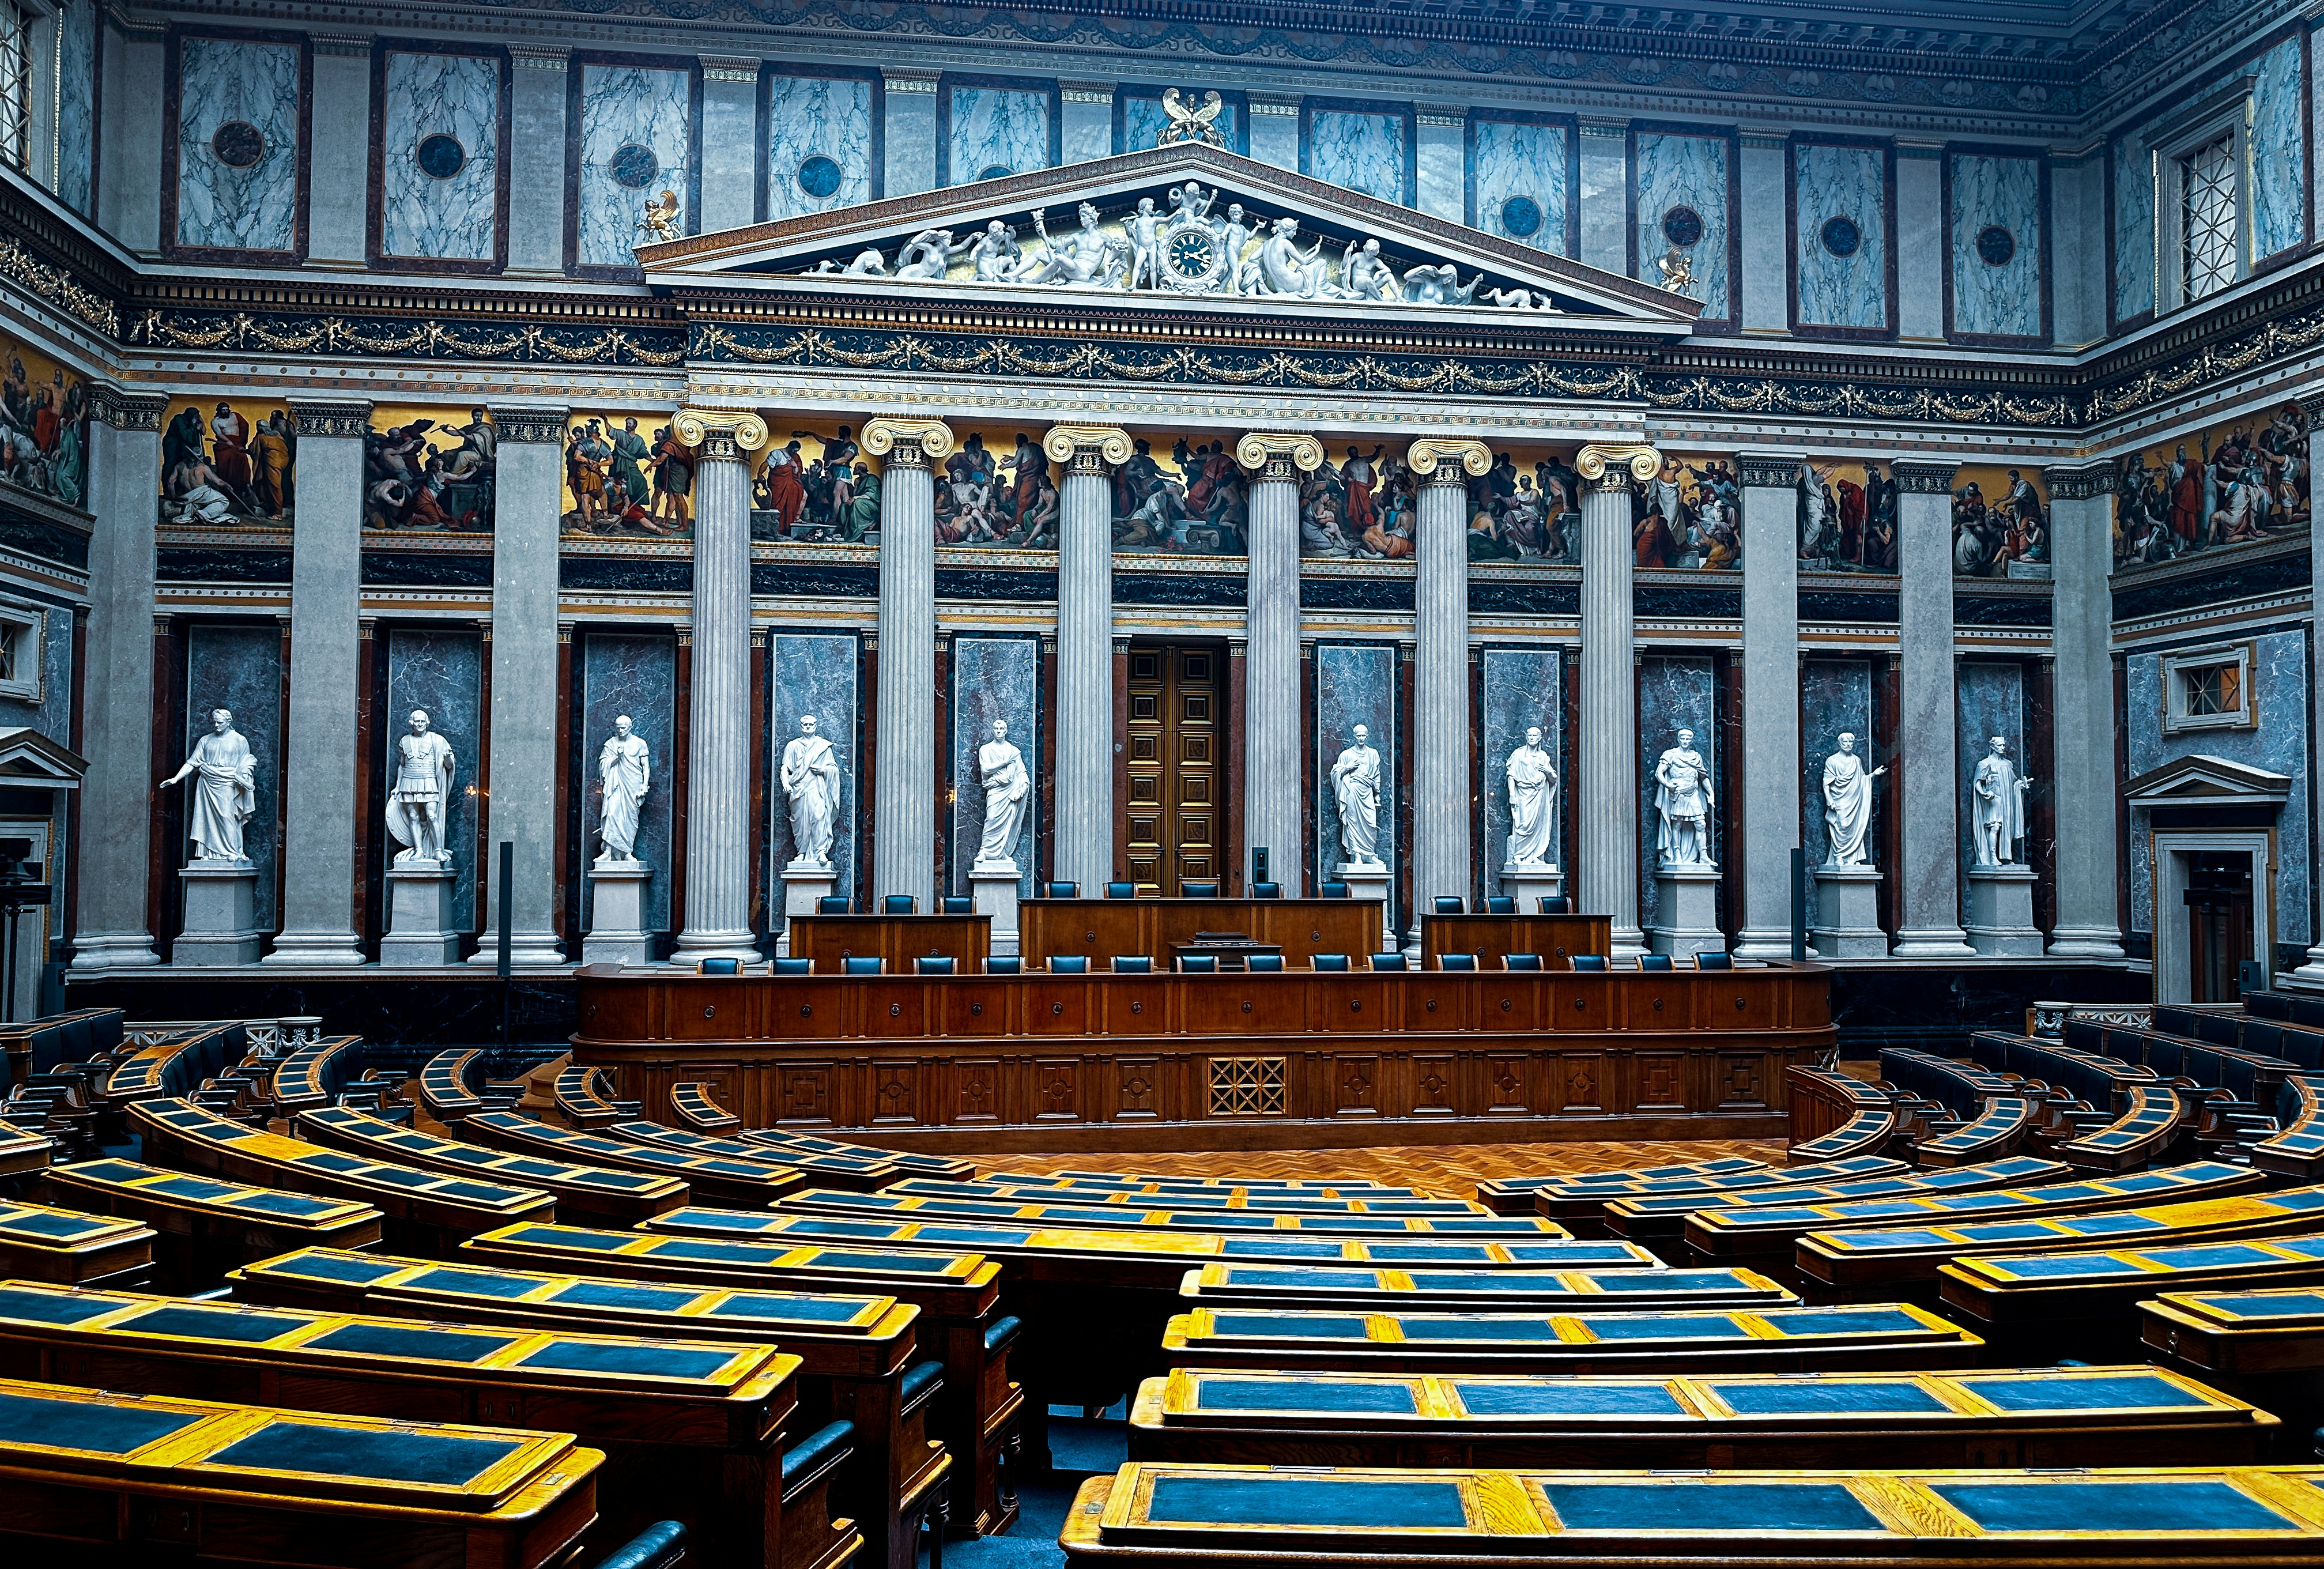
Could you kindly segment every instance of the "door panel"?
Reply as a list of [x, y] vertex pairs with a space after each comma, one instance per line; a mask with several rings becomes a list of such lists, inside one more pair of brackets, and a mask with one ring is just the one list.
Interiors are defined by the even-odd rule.
[[1129, 875], [1143, 892], [1176, 896], [1184, 880], [1222, 880], [1224, 874], [1222, 736], [1220, 731], [1222, 659], [1214, 650], [1199, 646], [1142, 644], [1130, 649], [1128, 695], [1128, 792], [1122, 833]]

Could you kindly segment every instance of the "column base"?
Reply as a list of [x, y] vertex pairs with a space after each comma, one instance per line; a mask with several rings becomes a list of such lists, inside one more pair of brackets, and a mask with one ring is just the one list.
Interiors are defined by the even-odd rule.
[[1611, 929], [1609, 937], [1610, 956], [1616, 958], [1635, 958], [1647, 952], [1647, 934], [1641, 928], [1616, 925]]
[[2277, 986], [2324, 991], [2324, 943], [2309, 949], [2306, 963], [2291, 972], [2275, 977]]
[[181, 869], [184, 927], [172, 946], [172, 964], [189, 967], [239, 966], [258, 963], [263, 942], [255, 919], [256, 868], [247, 863], [197, 862]]
[[2058, 927], [2052, 931], [2047, 951], [2051, 956], [2118, 959], [2126, 957], [2117, 929], [2108, 927], [2076, 928]]
[[1717, 926], [1717, 907], [1720, 873], [1711, 868], [1665, 866], [1657, 871], [1658, 919], [1646, 932], [1653, 952], [1682, 957], [1703, 951], [1725, 952], [1727, 940]]
[[1539, 912], [1539, 900], [1544, 898], [1556, 898], [1563, 892], [1563, 874], [1557, 866], [1544, 864], [1521, 865], [1505, 863], [1500, 869], [1499, 879], [1503, 893], [1514, 899], [1520, 915], [1533, 915]]
[[1772, 930], [1747, 928], [1738, 932], [1730, 943], [1729, 951], [1736, 958], [1766, 961], [1789, 961], [1792, 952], [1790, 929]]
[[1020, 954], [1019, 911], [1021, 874], [1013, 861], [1006, 863], [976, 863], [969, 872], [975, 911], [991, 918], [990, 951], [994, 955], [1010, 956]]
[[2042, 956], [2043, 950], [2042, 936], [2033, 924], [2032, 895], [2034, 874], [2031, 868], [2016, 866], [1970, 868], [1969, 872], [1969, 909], [1965, 928], [1970, 946], [1982, 956]]
[[[836, 869], [828, 865], [808, 865], [795, 862], [787, 864], [781, 874], [785, 887], [786, 929], [777, 941], [778, 955], [789, 954], [788, 923], [791, 917], [816, 914], [819, 899], [830, 896], [836, 882]], [[680, 950], [688, 950], [689, 933], [678, 939]], [[706, 949], [701, 956], [713, 956]]]
[[592, 924], [583, 941], [583, 962], [586, 964], [615, 964], [629, 966], [650, 964], [655, 934], [645, 928], [646, 899], [652, 874], [651, 867], [641, 861], [599, 861], [593, 863], [587, 873], [592, 890]]
[[1970, 958], [1978, 956], [1978, 951], [1969, 946], [1965, 931], [1959, 928], [1899, 929], [1891, 954], [1891, 957], [1920, 959], [1941, 958]]
[[381, 944], [381, 964], [387, 967], [438, 966], [457, 962], [460, 934], [450, 930], [454, 873], [438, 863], [419, 862], [387, 870], [389, 926]]
[[360, 966], [368, 963], [353, 931], [315, 929], [300, 931], [285, 930], [275, 937], [272, 949], [259, 962], [263, 964], [296, 967], [337, 968]]
[[1380, 951], [1392, 951], [1396, 939], [1392, 906], [1394, 872], [1383, 863], [1340, 863], [1334, 865], [1333, 878], [1346, 884], [1351, 901], [1370, 901], [1380, 907]]
[[1819, 920], [1810, 932], [1813, 957], [1821, 959], [1858, 959], [1888, 957], [1888, 938], [1878, 924], [1878, 892], [1882, 876], [1875, 868], [1826, 866], [1812, 871], [1817, 885]]
[[156, 966], [161, 962], [154, 949], [150, 934], [139, 931], [117, 933], [85, 933], [74, 940], [74, 955], [69, 966], [72, 970], [88, 970]]
[[[517, 930], [511, 933], [511, 964], [512, 969], [561, 967], [567, 964], [560, 940], [553, 930], [530, 931]], [[477, 952], [470, 956], [469, 964], [496, 968], [498, 958], [497, 928], [484, 934]]]

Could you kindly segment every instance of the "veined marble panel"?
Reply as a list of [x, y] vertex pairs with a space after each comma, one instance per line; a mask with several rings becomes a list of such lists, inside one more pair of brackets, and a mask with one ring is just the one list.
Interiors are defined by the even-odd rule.
[[1537, 726], [1544, 732], [1542, 744], [1558, 772], [1558, 797], [1553, 810], [1551, 862], [1568, 871], [1564, 850], [1565, 790], [1573, 776], [1563, 741], [1563, 692], [1560, 648], [1488, 649], [1482, 652], [1483, 754], [1478, 788], [1485, 799], [1480, 884], [1489, 894], [1501, 892], [1500, 872], [1506, 861], [1511, 817], [1506, 770], [1509, 753], [1524, 743], [1526, 729]]
[[1720, 823], [1727, 789], [1718, 737], [1716, 674], [1710, 656], [1689, 655], [1644, 658], [1637, 669], [1641, 923], [1652, 927], [1658, 918], [1658, 817], [1654, 804], [1657, 789], [1654, 771], [1662, 753], [1678, 743], [1676, 733], [1683, 728], [1693, 731], [1693, 747], [1706, 761], [1715, 795], [1707, 827], [1712, 860], [1724, 871], [1727, 856]]
[[72, 614], [68, 606], [26, 600], [23, 605], [45, 612], [45, 624], [41, 656], [42, 699], [37, 706], [17, 697], [0, 697], [0, 725], [30, 726], [60, 744], [69, 744], [71, 737], [73, 678], [72, 661]]
[[[479, 853], [475, 808], [484, 716], [481, 711], [483, 641], [477, 632], [438, 628], [396, 628], [389, 633], [387, 697], [381, 764], [391, 785], [399, 754], [397, 741], [409, 733], [408, 715], [415, 708], [428, 712], [431, 730], [442, 735], [452, 748], [454, 762], [444, 836], [454, 873], [452, 930], [466, 933], [477, 932], [477, 863]], [[383, 824], [378, 828], [386, 850], [383, 863], [392, 865], [395, 844]]]
[[177, 245], [260, 252], [288, 252], [294, 247], [299, 198], [300, 51], [298, 45], [252, 40], [186, 36], [180, 42]]
[[949, 90], [948, 184], [961, 185], [1010, 173], [1020, 173], [1049, 167], [1051, 95], [1044, 90], [954, 84]]
[[[578, 786], [582, 798], [581, 834], [574, 875], [582, 876], [597, 854], [602, 791], [597, 759], [618, 715], [630, 715], [634, 734], [646, 741], [650, 751], [650, 786], [640, 813], [634, 852], [652, 871], [646, 895], [646, 928], [667, 932], [670, 923], [670, 876], [677, 858], [672, 848], [672, 793], [680, 761], [673, 750], [677, 697], [675, 639], [669, 635], [589, 632], [585, 635], [582, 650], [583, 691]], [[584, 930], [594, 922], [594, 891], [584, 877]]]
[[1794, 271], [1798, 320], [1804, 325], [1885, 330], [1888, 324], [1886, 155], [1880, 149], [1794, 142], [1794, 207], [1797, 230]]
[[[234, 726], [247, 741], [254, 761], [254, 811], [244, 828], [244, 854], [259, 872], [255, 892], [258, 929], [274, 930], [278, 802], [283, 761], [281, 715], [282, 634], [272, 626], [211, 625], [197, 622], [188, 632], [185, 718], [180, 761], [210, 729], [210, 711], [222, 706], [234, 713]], [[180, 866], [192, 854], [190, 842], [182, 840], [172, 852]], [[190, 790], [195, 781], [190, 779], [178, 789]]]
[[872, 85], [862, 78], [774, 76], [770, 86], [767, 213], [770, 220], [858, 204], [871, 199], [872, 155]]
[[1958, 665], [1957, 704], [1959, 888], [1965, 909], [1968, 897], [1968, 869], [1974, 863], [1975, 818], [1974, 775], [1978, 763], [1988, 752], [1992, 736], [2003, 736], [2018, 775], [2033, 781], [2026, 793], [2028, 838], [2015, 847], [2020, 864], [2031, 864], [2034, 852], [2031, 833], [2034, 797], [2047, 790], [2049, 759], [2031, 760], [2027, 757], [2024, 669], [2016, 664], [1966, 661]]
[[961, 636], [954, 640], [953, 655], [952, 838], [950, 891], [961, 896], [973, 893], [970, 872], [981, 844], [985, 816], [985, 798], [978, 757], [995, 720], [1009, 725], [1009, 741], [1023, 753], [1032, 787], [1014, 856], [1020, 873], [1019, 898], [1031, 898], [1035, 892], [1041, 794], [1047, 781], [1040, 777], [1039, 647], [1036, 637]]
[[2250, 154], [2253, 197], [2253, 255], [2262, 260], [2303, 242], [2306, 236], [2308, 177], [2306, 122], [2301, 40], [2296, 36], [2285, 40], [2258, 60], [2254, 78]]
[[99, 32], [98, 9], [94, 0], [66, 0], [58, 12], [57, 126], [53, 189], [58, 198], [73, 210], [86, 215], [89, 210], [95, 157], [96, 73]]
[[2155, 309], [2154, 178], [2151, 153], [2141, 139], [2134, 135], [2116, 139], [2110, 145], [2113, 214], [2112, 308], [2115, 320], [2125, 320]]
[[1391, 869], [1400, 864], [1397, 827], [1399, 760], [1397, 728], [1397, 651], [1388, 646], [1319, 643], [1314, 650], [1315, 690], [1314, 882], [1337, 880], [1345, 857], [1336, 795], [1331, 774], [1341, 752], [1352, 744], [1353, 726], [1366, 725], [1369, 743], [1380, 754], [1381, 772], [1376, 854]]
[[[1476, 228], [1559, 254], [1567, 254], [1568, 237], [1570, 151], [1567, 126], [1479, 118], [1471, 122], [1470, 180], [1474, 195]], [[1518, 232], [1530, 220], [1531, 229]]]
[[492, 260], [496, 253], [501, 69], [495, 58], [392, 51], [384, 59], [380, 252], [385, 256], [417, 259]]
[[681, 231], [696, 231], [692, 203], [692, 78], [688, 71], [592, 63], [581, 65], [580, 132], [581, 164], [576, 233], [577, 261], [586, 266], [633, 266], [647, 202], [667, 189], [677, 197]]
[[[1801, 842], [1811, 869], [1826, 863], [1830, 852], [1821, 789], [1825, 759], [1838, 750], [1837, 738], [1843, 731], [1857, 736], [1857, 754], [1866, 759], [1868, 771], [1890, 761], [1875, 733], [1870, 665], [1863, 660], [1807, 660], [1801, 664], [1801, 717], [1803, 759]], [[1887, 787], [1895, 777], [1874, 780], [1871, 826], [1867, 836], [1867, 852], [1876, 867], [1886, 872], [1880, 850]], [[1817, 923], [1817, 884], [1811, 876], [1807, 889], [1809, 926]]]
[[768, 780], [768, 813], [771, 836], [770, 909], [783, 909], [782, 867], [798, 854], [793, 846], [788, 800], [780, 789], [780, 763], [784, 748], [799, 734], [798, 717], [810, 714], [816, 717], [818, 733], [830, 740], [842, 777], [831, 856], [836, 876], [834, 893], [856, 898], [857, 808], [861, 755], [858, 640], [854, 636], [777, 633], [770, 640], [771, 669]]
[[2040, 165], [2036, 159], [1963, 152], [1950, 158], [1950, 199], [1951, 329], [1957, 333], [2035, 337], [2043, 331], [2042, 286], [2043, 216], [2040, 210]]
[[1393, 203], [1408, 204], [1406, 119], [1401, 113], [1317, 108], [1309, 117], [1306, 174], [1332, 184]]
[[[1157, 146], [1157, 137], [1168, 122], [1158, 94], [1124, 94], [1119, 97], [1122, 118], [1121, 152], [1142, 151]], [[1229, 149], [1240, 151], [1248, 146], [1240, 106], [1233, 99], [1223, 100], [1219, 115], [1213, 122]], [[1181, 97], [1200, 104], [1202, 91], [1181, 88]]]
[[1700, 239], [1683, 249], [1692, 261], [1692, 296], [1704, 301], [1705, 318], [1729, 320], [1735, 315], [1729, 269], [1730, 224], [1729, 141], [1725, 137], [1644, 131], [1637, 135], [1635, 185], [1637, 232], [1635, 277], [1658, 282], [1661, 276], [1656, 265], [1674, 242], [1665, 224], [1683, 227], [1683, 219], [1673, 216], [1683, 207], [1700, 220]]

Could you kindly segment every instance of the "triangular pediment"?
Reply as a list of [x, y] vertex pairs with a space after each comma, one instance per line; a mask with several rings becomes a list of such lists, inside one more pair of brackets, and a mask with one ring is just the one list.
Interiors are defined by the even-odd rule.
[[67, 789], [78, 788], [88, 765], [78, 754], [29, 726], [0, 727], [0, 784], [18, 788]]
[[2189, 805], [2221, 806], [2280, 805], [2287, 800], [2292, 781], [2289, 776], [2209, 754], [2198, 753], [2172, 761], [2125, 782], [2124, 794], [2129, 803], [2141, 806]]
[[637, 254], [649, 283], [675, 293], [770, 289], [864, 300], [1075, 302], [1273, 318], [1296, 313], [1344, 323], [1462, 321], [1676, 339], [1691, 332], [1702, 303], [1691, 298], [1195, 142], [641, 246]]

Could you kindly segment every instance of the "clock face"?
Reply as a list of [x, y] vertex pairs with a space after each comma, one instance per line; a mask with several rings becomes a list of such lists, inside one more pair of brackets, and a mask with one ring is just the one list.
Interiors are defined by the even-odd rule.
[[1217, 270], [1220, 260], [1220, 248], [1213, 235], [1202, 227], [1186, 227], [1171, 235], [1167, 242], [1166, 254], [1170, 269], [1176, 278], [1187, 284], [1198, 284], [1207, 281]]

